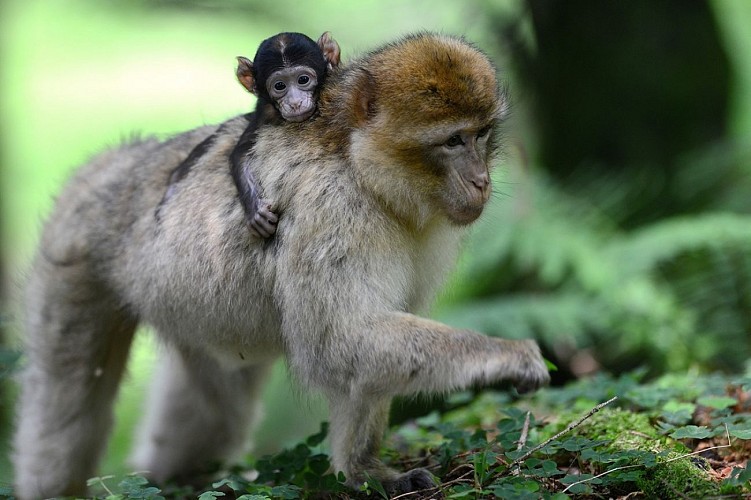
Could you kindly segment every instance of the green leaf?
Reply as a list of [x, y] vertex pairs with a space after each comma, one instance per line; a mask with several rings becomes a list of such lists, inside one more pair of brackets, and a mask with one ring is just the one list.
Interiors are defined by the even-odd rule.
[[595, 446], [597, 442], [578, 436], [574, 437], [566, 440], [561, 443], [561, 447], [566, 450], [572, 452], [580, 451], [587, 448], [591, 448]]
[[729, 432], [731, 436], [744, 440], [748, 440], [751, 439], [751, 429], [737, 429], [733, 430], [730, 430]]
[[688, 438], [695, 439], [704, 439], [709, 437], [713, 435], [712, 431], [711, 431], [705, 426], [700, 426], [690, 425], [688, 426], [680, 427], [670, 434], [670, 437], [677, 439], [684, 439]]
[[569, 500], [570, 498], [569, 496], [563, 493], [556, 493], [550, 497], [550, 500]]
[[219, 497], [221, 497], [225, 496], [225, 493], [216, 491], [207, 491], [203, 493], [198, 497], [198, 500], [213, 500]]
[[271, 496], [274, 498], [279, 498], [291, 500], [300, 498], [301, 488], [293, 485], [279, 485], [281, 486], [276, 486], [271, 489]]
[[496, 462], [497, 454], [491, 451], [482, 451], [482, 452], [474, 454], [473, 459], [473, 463], [475, 471], [475, 478], [480, 485], [484, 485], [492, 474], [492, 467]]
[[598, 484], [602, 481], [598, 478], [594, 478], [594, 475], [590, 474], [568, 474], [559, 480], [562, 484], [566, 485], [570, 485], [582, 481], [587, 481], [593, 484]]
[[[447, 498], [451, 499], [462, 498], [466, 498], [468, 497], [473, 498], [477, 498], [477, 494], [481, 492], [475, 488], [468, 485], [459, 485], [451, 488], [451, 494]], [[388, 496], [384, 496], [384, 498], [388, 498]]]
[[709, 407], [715, 409], [722, 409], [737, 405], [737, 401], [735, 398], [724, 396], [708, 396], [704, 397], [698, 398], [697, 403], [701, 405]]
[[323, 442], [328, 434], [329, 428], [329, 423], [324, 421], [325, 422], [321, 422], [320, 431], [316, 434], [312, 435], [306, 439], [306, 444], [310, 447], [314, 447], [318, 445]]
[[683, 425], [691, 421], [694, 412], [696, 408], [695, 404], [670, 400], [662, 407], [662, 418], [670, 424]]
[[112, 475], [105, 475], [107, 476], [89, 478], [87, 481], [87, 486], [91, 487], [92, 486], [100, 484], [107, 480], [112, 479], [116, 476]]
[[487, 489], [494, 494], [496, 498], [505, 498], [519, 500], [536, 500], [540, 498], [540, 492], [541, 487], [538, 482], [524, 478], [518, 477], [505, 477], [492, 485]]
[[382, 498], [386, 499], [390, 498], [385, 489], [379, 480], [373, 477], [367, 476], [367, 479], [361, 488], [361, 491], [369, 492], [371, 488], [381, 496]]
[[591, 492], [591, 484], [600, 484], [602, 481], [598, 478], [594, 478], [593, 474], [581, 474], [579, 475], [567, 475], [559, 481], [563, 484], [571, 487], [567, 490], [573, 494], [581, 494], [587, 492]]
[[240, 491], [244, 489], [245, 485], [240, 482], [236, 479], [231, 477], [228, 477], [216, 482], [212, 483], [212, 488], [216, 490], [223, 486], [227, 486], [234, 491]]
[[542, 460], [534, 458], [531, 458], [525, 461], [525, 472], [529, 475], [539, 477], [551, 477], [561, 475], [565, 474], [558, 469], [558, 465], [555, 461], [549, 460]]
[[605, 451], [601, 451], [593, 449], [584, 449], [581, 453], [581, 459], [589, 462], [602, 463], [610, 463], [616, 460], [619, 454], [612, 454]]

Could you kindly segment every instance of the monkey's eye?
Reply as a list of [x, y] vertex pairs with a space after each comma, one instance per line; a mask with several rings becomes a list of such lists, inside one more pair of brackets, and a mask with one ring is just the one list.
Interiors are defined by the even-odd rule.
[[482, 138], [486, 136], [487, 136], [491, 129], [491, 126], [487, 126], [483, 128], [477, 133], [477, 138]]
[[274, 84], [274, 88], [276, 91], [280, 91], [280, 92], [286, 89], [286, 87], [285, 83], [279, 81]]
[[298, 84], [301, 85], [305, 85], [309, 83], [310, 81], [310, 77], [306, 75], [303, 75], [298, 78]]
[[452, 136], [446, 141], [445, 145], [450, 148], [456, 147], [464, 144], [464, 142], [461, 137], [459, 134]]

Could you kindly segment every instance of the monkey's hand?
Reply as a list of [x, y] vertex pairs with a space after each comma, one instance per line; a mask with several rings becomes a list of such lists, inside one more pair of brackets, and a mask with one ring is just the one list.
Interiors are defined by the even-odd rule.
[[519, 393], [529, 392], [549, 383], [550, 377], [547, 365], [541, 354], [538, 344], [532, 340], [508, 340], [498, 339], [503, 343], [508, 343], [509, 349], [515, 353], [511, 358], [515, 361], [512, 366], [516, 369], [511, 370], [511, 380]]
[[248, 219], [248, 224], [251, 234], [256, 237], [265, 239], [270, 237], [275, 234], [277, 228], [278, 216], [273, 212], [271, 203], [267, 200], [260, 200], [258, 204], [258, 209], [252, 218]]

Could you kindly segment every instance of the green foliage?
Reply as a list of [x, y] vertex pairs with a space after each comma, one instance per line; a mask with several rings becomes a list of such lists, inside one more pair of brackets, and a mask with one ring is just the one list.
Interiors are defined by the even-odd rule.
[[[640, 492], [649, 498], [701, 498], [724, 495], [751, 495], [751, 393], [750, 377], [668, 375], [648, 383], [641, 382], [642, 373], [632, 373], [615, 378], [603, 375], [555, 389], [546, 389], [531, 398], [513, 402], [506, 392], [484, 392], [471, 399], [466, 392], [450, 399], [453, 406], [443, 416], [436, 412], [392, 430], [387, 446], [391, 451], [383, 459], [399, 471], [423, 466], [441, 480], [441, 486], [408, 495], [413, 499], [434, 498], [440, 491], [445, 498], [466, 499], [504, 498], [560, 500], [582, 496], [621, 497]], [[137, 474], [121, 478], [106, 476], [89, 479], [94, 498], [108, 500], [182, 498], [259, 500], [264, 499], [389, 498], [381, 483], [370, 477], [357, 493], [344, 486], [344, 475], [330, 473], [330, 462], [321, 449], [329, 427], [323, 423], [320, 431], [300, 444], [226, 472], [225, 477], [199, 489], [166, 485], [159, 489]], [[617, 401], [603, 408], [592, 401], [617, 396]], [[537, 419], [528, 406], [541, 415], [557, 416]], [[3, 492], [11, 497], [13, 491], [6, 487]], [[710, 451], [711, 463], [702, 457]]]
[[0, 344], [0, 382], [2, 379], [9, 378], [17, 370], [20, 364], [21, 352], [17, 350], [5, 348]]
[[97, 495], [93, 498], [103, 498], [107, 500], [164, 500], [165, 497], [159, 494], [163, 491], [150, 484], [147, 479], [139, 475], [134, 474], [125, 477], [118, 482], [116, 487], [108, 486], [108, 483], [113, 482], [116, 478], [111, 475], [91, 478], [87, 481], [87, 485], [95, 491], [101, 490], [105, 492], [102, 496]]
[[553, 352], [563, 353], [563, 366], [568, 364], [567, 354], [590, 347], [600, 363], [618, 370], [638, 362], [648, 365], [656, 374], [665, 370], [680, 370], [696, 364], [738, 372], [751, 356], [751, 345], [745, 340], [751, 328], [751, 215], [722, 212], [668, 218], [636, 229], [619, 229], [617, 222], [588, 198], [573, 197], [537, 174], [517, 171], [512, 165], [508, 182], [521, 187], [508, 199], [490, 205], [471, 241], [450, 294], [451, 305], [439, 308], [438, 317], [451, 324], [478, 329], [493, 335], [537, 338]]

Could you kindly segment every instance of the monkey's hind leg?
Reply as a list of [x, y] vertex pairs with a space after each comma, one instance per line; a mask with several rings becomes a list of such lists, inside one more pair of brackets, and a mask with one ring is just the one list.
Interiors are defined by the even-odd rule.
[[380, 481], [388, 494], [393, 495], [422, 490], [436, 486], [433, 476], [425, 469], [414, 469], [404, 473], [400, 473], [388, 467], [378, 459], [383, 434], [388, 422], [390, 403], [390, 397], [377, 398], [373, 396], [367, 398], [341, 394], [327, 394], [330, 407], [332, 457], [334, 469], [343, 471], [350, 487], [357, 488], [371, 477]]
[[97, 463], [105, 446], [112, 421], [112, 405], [126, 362], [136, 322], [124, 312], [102, 286], [88, 276], [88, 263], [83, 260], [73, 263], [54, 263], [40, 254], [33, 268], [27, 291], [26, 348], [27, 364], [22, 375], [14, 458], [16, 494], [22, 499], [45, 498], [60, 495], [85, 495], [87, 479], [94, 475]]
[[238, 454], [246, 451], [251, 424], [256, 416], [262, 386], [270, 367], [270, 362], [239, 369], [228, 369], [204, 355], [195, 351], [169, 348], [165, 347], [151, 391], [148, 409], [140, 429], [135, 450], [129, 462], [159, 484], [171, 479], [180, 482], [202, 481], [201, 476], [219, 463], [238, 458]]

